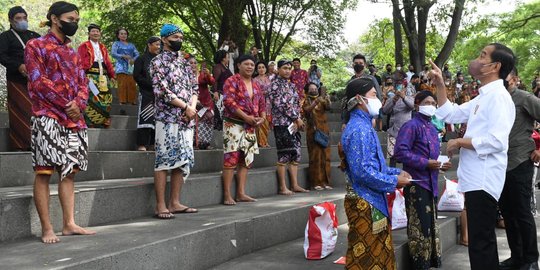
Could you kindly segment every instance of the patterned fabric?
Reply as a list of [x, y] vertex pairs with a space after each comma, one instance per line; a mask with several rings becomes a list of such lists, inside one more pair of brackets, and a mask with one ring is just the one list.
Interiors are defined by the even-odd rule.
[[307, 71], [302, 69], [294, 69], [291, 71], [291, 75], [290, 79], [291, 81], [294, 85], [300, 100], [304, 100], [304, 88], [306, 84], [307, 84], [309, 80]]
[[270, 124], [267, 117], [261, 125], [257, 127], [256, 132], [258, 144], [261, 147], [269, 145], [268, 140], [268, 135], [270, 131]]
[[298, 94], [294, 89], [295, 86], [288, 80], [280, 76], [278, 76], [273, 80], [270, 88], [269, 89], [268, 94], [272, 108], [272, 124], [275, 126], [288, 126], [293, 122], [300, 117], [300, 102]]
[[268, 135], [271, 129], [271, 110], [272, 106], [270, 102], [270, 99], [268, 95], [271, 85], [271, 81], [269, 77], [264, 77], [265, 79], [259, 78], [261, 77], [257, 77], [253, 79], [259, 84], [265, 98], [266, 118], [264, 122], [257, 129], [257, 137], [259, 146], [264, 146], [268, 145]]
[[110, 90], [112, 86], [111, 80], [107, 79], [107, 84], [100, 84], [100, 80], [99, 69], [97, 61], [92, 69], [91, 67], [87, 72], [88, 79], [93, 81], [99, 91], [97, 96], [91, 91], [89, 91], [89, 97], [88, 104], [86, 108], [84, 116], [86, 122], [88, 126], [96, 128], [107, 127], [111, 125], [111, 121], [110, 116], [111, 105], [113, 98], [112, 94]]
[[378, 137], [372, 126], [372, 117], [366, 112], [359, 109], [351, 111], [350, 119], [342, 135], [341, 140], [347, 163], [347, 167], [345, 171], [354, 189], [358, 195], [379, 210], [386, 216], [388, 216], [388, 207], [386, 201], [386, 192], [394, 192], [397, 182], [397, 176], [401, 171], [400, 169], [387, 167]]
[[207, 149], [211, 144], [213, 140], [213, 129], [214, 123], [213, 112], [208, 109], [203, 117], [197, 117], [197, 124], [195, 128], [196, 141], [195, 144], [199, 149]]
[[139, 53], [134, 44], [130, 43], [126, 44], [120, 41], [115, 41], [112, 46], [111, 55], [116, 60], [115, 67], [115, 72], [118, 74], [122, 73], [123, 74], [133, 74], [129, 67], [130, 65], [128, 61], [121, 56], [127, 55], [131, 56], [134, 61], [137, 57], [138, 59]]
[[78, 57], [76, 52], [69, 46], [70, 40], [61, 41], [53, 34], [50, 32], [42, 37], [28, 41], [25, 53], [25, 63], [28, 73], [28, 89], [30, 98], [32, 101], [32, 110], [34, 116], [46, 116], [57, 120], [60, 125], [72, 129], [83, 129], [87, 127], [84, 118], [75, 122], [70, 119], [65, 112], [66, 104], [71, 101], [75, 102], [82, 112], [86, 109], [88, 97], [88, 80], [84, 71], [80, 66]]
[[437, 131], [431, 122], [431, 118], [418, 113], [410, 121], [404, 124], [400, 130], [395, 148], [395, 156], [396, 160], [403, 163], [403, 170], [407, 171], [414, 179], [421, 180], [428, 180], [415, 183], [425, 189], [433, 192], [433, 196], [438, 196], [438, 178], [439, 170], [431, 170], [427, 167], [429, 159], [437, 160], [440, 152], [440, 146]]
[[319, 77], [317, 76], [317, 72], [321, 73], [322, 76], [322, 70], [319, 68], [316, 69], [318, 70], [312, 70], [309, 74], [309, 82], [312, 82], [320, 86], [321, 81]]
[[150, 74], [152, 80], [155, 97], [155, 117], [156, 121], [160, 121], [166, 123], [174, 123], [179, 124], [181, 128], [186, 127], [192, 127], [195, 121], [190, 121], [189, 123], [185, 123], [182, 116], [185, 111], [170, 104], [171, 101], [178, 98], [187, 103], [191, 101], [192, 97], [197, 95], [198, 91], [198, 86], [196, 78], [187, 60], [181, 55], [176, 52], [167, 51], [163, 51], [152, 60], [150, 66]]
[[44, 116], [39, 117], [32, 117], [32, 162], [34, 170], [37, 174], [53, 175], [55, 169], [58, 167], [61, 175], [61, 180], [73, 173], [80, 171], [86, 171], [88, 166], [88, 158], [87, 154], [88, 146], [88, 138], [86, 129], [82, 129], [77, 131], [65, 127], [59, 124], [57, 120]]
[[137, 128], [148, 128], [155, 129], [155, 121], [154, 116], [155, 112], [154, 105], [155, 100], [152, 85], [152, 79], [149, 73], [149, 66], [151, 61], [156, 55], [152, 54], [146, 51], [143, 55], [135, 60], [133, 75], [134, 80], [136, 81], [139, 87], [139, 98], [138, 103], [139, 105], [138, 122]]
[[28, 91], [26, 85], [13, 81], [7, 80], [7, 101], [9, 116], [9, 130], [10, 146], [12, 150], [21, 150], [26, 151], [30, 149], [31, 141], [31, 128], [30, 128], [32, 112], [32, 103], [28, 95]]
[[[224, 165], [225, 168], [234, 168], [239, 162], [249, 168], [254, 159], [254, 154], [259, 154], [257, 139], [253, 129], [244, 129], [245, 124], [233, 123], [226, 118], [224, 121], [223, 131]], [[242, 152], [244, 160], [239, 161], [239, 156], [235, 152]]]
[[437, 212], [435, 203], [438, 198], [433, 196], [432, 192], [414, 184], [404, 188], [404, 192], [408, 222], [407, 232], [408, 238], [409, 253], [412, 257], [413, 269], [430, 269], [430, 267], [438, 268], [442, 266], [441, 259], [442, 250], [439, 235], [439, 228], [436, 222], [437, 216]]
[[352, 270], [362, 270], [366, 269], [373, 270], [388, 270], [397, 269], [393, 247], [391, 230], [390, 226], [386, 226], [386, 229], [376, 234], [373, 233], [372, 211], [373, 207], [365, 200], [357, 196], [345, 196], [344, 205], [349, 227], [345, 269]]
[[210, 74], [204, 73], [201, 72], [198, 77], [198, 99], [199, 101], [203, 106], [213, 110], [214, 106], [214, 105], [211, 94], [209, 90], [209, 86], [211, 86], [215, 84], [215, 79]]
[[396, 138], [391, 136], [392, 135], [387, 134], [387, 157], [390, 158], [394, 156], [394, 150], [396, 142]]
[[328, 134], [329, 130], [326, 113], [330, 106], [330, 100], [326, 99], [318, 104], [311, 112], [307, 112], [306, 108], [310, 107], [315, 98], [309, 96], [304, 103], [303, 107], [305, 112], [307, 128], [306, 129], [306, 138], [309, 156], [309, 177], [312, 187], [319, 186], [324, 186], [329, 184], [331, 167], [330, 169], [330, 147], [323, 148], [319, 144], [315, 142], [315, 128], [323, 132]]
[[104, 67], [104, 73], [107, 73], [109, 78], [115, 78], [115, 73], [114, 68], [110, 59], [107, 49], [104, 44], [98, 43], [99, 48], [98, 52], [100, 52], [101, 56], [96, 58], [96, 48], [92, 41], [85, 41], [79, 46], [77, 51], [80, 58], [80, 63], [81, 68], [87, 71], [94, 66], [94, 63], [100, 60], [104, 64], [103, 69]]
[[267, 119], [271, 114], [271, 110], [272, 106], [271, 105], [269, 95], [268, 97], [269, 91], [270, 86], [271, 88], [272, 83], [271, 79], [268, 77], [264, 77], [267, 79], [262, 79], [259, 77], [255, 77], [254, 80], [255, 81], [259, 84], [260, 88], [263, 93], [266, 103], [266, 111]]
[[182, 128], [179, 124], [171, 123], [164, 123], [160, 121], [156, 121], [155, 150], [155, 171], [160, 171], [180, 168], [184, 174], [184, 182], [190, 174], [190, 170], [194, 165], [193, 138], [193, 130], [190, 128]]
[[299, 131], [291, 135], [288, 130], [288, 126], [274, 126], [274, 133], [276, 144], [278, 159], [278, 164], [296, 164], [300, 162], [301, 158], [301, 135]]
[[[238, 118], [235, 111], [240, 110], [249, 116], [259, 117], [265, 113], [266, 107], [264, 95], [258, 83], [252, 80], [252, 96], [250, 97], [246, 86], [240, 74], [236, 74], [226, 80], [223, 90], [223, 98], [224, 112], [223, 114], [224, 118]], [[244, 122], [244, 128], [250, 133], [254, 133], [254, 128]]]
[[414, 96], [406, 96], [403, 98], [398, 98], [397, 101], [393, 98], [387, 99], [382, 109], [383, 113], [390, 116], [390, 123], [387, 132], [391, 137], [397, 137], [399, 130], [403, 124], [411, 119], [412, 113], [414, 109]]

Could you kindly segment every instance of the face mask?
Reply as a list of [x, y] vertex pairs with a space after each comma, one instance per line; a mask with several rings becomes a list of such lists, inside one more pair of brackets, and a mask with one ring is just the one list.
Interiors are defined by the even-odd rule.
[[359, 64], [355, 64], [353, 68], [354, 68], [355, 72], [359, 73], [359, 72], [363, 71], [365, 67], [363, 66], [365, 65]]
[[390, 68], [385, 69], [389, 72], [391, 72], [392, 69]]
[[319, 97], [319, 95], [317, 94], [310, 94], [309, 97], [315, 99]]
[[475, 79], [483, 76], [484, 75], [481, 70], [482, 67], [492, 64], [493, 63], [484, 64], [478, 61], [478, 60], [474, 60], [470, 62], [468, 66], [468, 71], [471, 76], [475, 78]]
[[76, 32], [78, 29], [78, 23], [76, 22], [68, 22], [61, 20], [60, 19], [61, 26], [60, 31], [61, 31], [67, 36], [73, 36]]
[[24, 20], [20, 21], [16, 21], [13, 26], [17, 31], [24, 31], [28, 30], [28, 21]]
[[401, 71], [401, 67], [400, 67], [395, 68], [399, 71], [400, 69]]
[[419, 113], [420, 113], [426, 116], [431, 117], [434, 115], [437, 109], [435, 106], [431, 105], [428, 105], [424, 106], [419, 106]]
[[382, 105], [381, 101], [377, 98], [367, 98], [363, 97], [369, 102], [366, 104], [368, 109], [369, 114], [373, 117], [375, 117], [379, 115], [379, 111], [382, 107]]
[[229, 51], [229, 46], [227, 45], [226, 44], [223, 48], [223, 50], [228, 51]]
[[176, 41], [168, 40], [170, 45], [169, 45], [172, 51], [177, 52], [181, 50], [182, 46], [182, 41]]

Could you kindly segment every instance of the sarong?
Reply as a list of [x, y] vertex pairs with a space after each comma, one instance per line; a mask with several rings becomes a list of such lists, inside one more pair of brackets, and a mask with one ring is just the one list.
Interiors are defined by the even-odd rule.
[[100, 85], [99, 80], [99, 67], [94, 67], [98, 65], [95, 63], [93, 67], [87, 72], [88, 79], [93, 81], [94, 85], [98, 88], [99, 92], [97, 96], [89, 89], [89, 95], [88, 104], [85, 110], [84, 116], [86, 122], [89, 127], [96, 128], [105, 128], [110, 126], [111, 122], [110, 115], [111, 105], [113, 98], [112, 94], [110, 90], [112, 88], [111, 81], [108, 77], [106, 85]]
[[57, 120], [49, 117], [42, 116], [40, 117], [32, 117], [32, 162], [35, 173], [38, 174], [52, 175], [55, 169], [59, 169], [61, 176], [61, 180], [73, 173], [80, 171], [86, 171], [88, 166], [88, 141], [87, 130], [83, 129], [76, 131], [72, 130], [58, 124]]
[[183, 171], [184, 182], [190, 174], [190, 170], [194, 165], [193, 138], [193, 128], [180, 128], [179, 124], [156, 121], [155, 148], [155, 153], [156, 157], [155, 162], [155, 171], [169, 170], [179, 168]]
[[433, 267], [437, 268], [441, 267], [441, 245], [439, 235], [439, 229], [436, 220], [437, 215], [436, 202], [432, 192], [414, 184], [404, 188], [404, 192], [408, 222], [407, 230], [408, 238], [409, 253], [412, 259], [412, 269], [429, 269]]
[[256, 129], [257, 134], [257, 138], [259, 147], [267, 146], [268, 144], [268, 136], [270, 129], [270, 124], [267, 118], [265, 118], [263, 123]]
[[195, 127], [195, 145], [200, 149], [207, 149], [211, 144], [213, 140], [213, 135], [214, 119], [213, 110], [207, 107], [203, 107], [199, 112], [202, 112], [202, 116], [199, 117], [199, 113], [198, 112], [197, 119], [197, 123]]
[[396, 138], [389, 135], [388, 134], [387, 141], [387, 158], [389, 158], [393, 157], [394, 153], [394, 150], [396, 142]]
[[301, 136], [299, 131], [293, 134], [290, 134], [287, 126], [274, 126], [274, 134], [276, 142], [277, 153], [278, 157], [278, 164], [298, 164], [301, 159]]
[[223, 123], [224, 161], [224, 168], [234, 168], [239, 164], [249, 168], [254, 160], [254, 155], [259, 153], [257, 141], [257, 138], [253, 129], [249, 130], [245, 129], [243, 123], [238, 120], [227, 118], [225, 118]]
[[118, 96], [120, 104], [125, 103], [130, 103], [135, 104], [137, 100], [137, 94], [136, 83], [132, 75], [130, 74], [117, 74], [118, 90]]
[[393, 245], [392, 241], [391, 226], [386, 226], [386, 228], [378, 233], [373, 232], [372, 206], [366, 201], [353, 192], [347, 192], [344, 202], [345, 209], [348, 220], [349, 231], [348, 236], [348, 241], [346, 257], [346, 264], [345, 269], [352, 270], [362, 270], [367, 269], [388, 270], [397, 269], [396, 265]]
[[26, 151], [30, 149], [31, 143], [31, 127], [32, 105], [28, 93], [26, 85], [7, 80], [7, 102], [9, 114], [9, 128], [10, 146], [12, 150], [21, 150]]

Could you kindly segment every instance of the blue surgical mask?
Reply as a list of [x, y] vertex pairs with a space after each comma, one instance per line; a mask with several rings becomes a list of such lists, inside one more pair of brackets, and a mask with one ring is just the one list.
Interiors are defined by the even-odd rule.
[[15, 30], [20, 31], [24, 31], [28, 30], [28, 21], [24, 20], [20, 21], [15, 21], [14, 25], [13, 26]]

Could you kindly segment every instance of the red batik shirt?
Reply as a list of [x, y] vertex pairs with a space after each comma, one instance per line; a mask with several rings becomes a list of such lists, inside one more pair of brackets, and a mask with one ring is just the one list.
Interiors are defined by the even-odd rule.
[[294, 84], [297, 91], [299, 97], [301, 101], [304, 100], [304, 88], [307, 83], [308, 83], [309, 79], [307, 71], [302, 69], [292, 69], [290, 79], [293, 84]]
[[63, 42], [50, 31], [48, 34], [42, 37], [29, 41], [26, 46], [24, 58], [26, 67], [28, 72], [28, 87], [29, 95], [32, 101], [32, 108], [33, 116], [44, 116], [56, 119], [60, 125], [68, 128], [77, 130], [87, 128], [84, 117], [75, 122], [70, 119], [65, 112], [66, 106], [70, 101], [74, 101], [83, 113], [87, 105], [88, 93], [88, 81], [84, 71], [80, 66], [78, 55], [74, 49], [70, 47], [70, 41], [68, 38]]
[[[256, 81], [252, 80], [252, 86], [253, 94], [251, 98], [250, 97], [246, 86], [242, 79], [241, 75], [238, 73], [227, 79], [224, 85], [223, 90], [224, 100], [223, 98], [224, 110], [223, 117], [238, 119], [238, 117], [235, 112], [238, 110], [242, 110], [247, 115], [255, 117], [260, 117], [262, 113], [265, 113], [266, 109], [266, 104], [264, 96], [260, 86]], [[250, 129], [254, 128], [246, 124], [244, 128], [252, 130]]]

